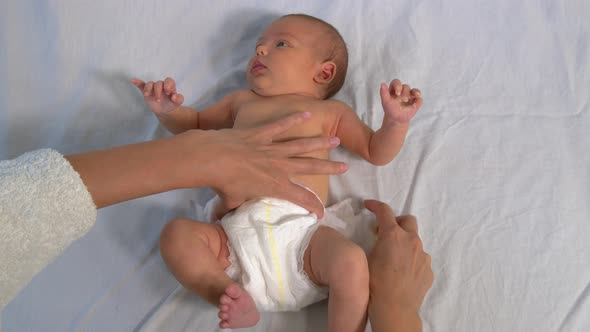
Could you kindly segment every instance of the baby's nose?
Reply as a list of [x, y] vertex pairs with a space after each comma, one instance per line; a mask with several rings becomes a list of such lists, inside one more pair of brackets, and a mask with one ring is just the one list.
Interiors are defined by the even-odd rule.
[[256, 50], [256, 55], [258, 56], [262, 56], [267, 54], [267, 51], [265, 47], [263, 46], [259, 46]]

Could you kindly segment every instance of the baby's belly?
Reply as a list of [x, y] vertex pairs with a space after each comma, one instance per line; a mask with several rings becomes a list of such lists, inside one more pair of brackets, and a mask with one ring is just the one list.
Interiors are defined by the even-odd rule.
[[[329, 176], [321, 174], [319, 175], [300, 175], [291, 178], [291, 182], [292, 181], [305, 186], [312, 191], [317, 194], [324, 205], [325, 206], [327, 202], [329, 187]], [[314, 152], [308, 153], [300, 155], [297, 157], [312, 158], [327, 160], [329, 159], [329, 151], [316, 151]]]
[[327, 202], [329, 183], [329, 179], [328, 175], [303, 175], [295, 177], [291, 179], [292, 181], [305, 186], [319, 196], [320, 199], [325, 206]]

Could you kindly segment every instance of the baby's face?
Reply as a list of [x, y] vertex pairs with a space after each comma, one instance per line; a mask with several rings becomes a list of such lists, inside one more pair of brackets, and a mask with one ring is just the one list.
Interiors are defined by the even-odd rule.
[[293, 94], [314, 95], [316, 87], [313, 78], [322, 62], [317, 47], [318, 36], [322, 33], [317, 25], [300, 18], [292, 17], [285, 17], [273, 22], [266, 28], [257, 42], [255, 52], [248, 64], [247, 77], [250, 88], [259, 95], [266, 96], [272, 96], [286, 94]]

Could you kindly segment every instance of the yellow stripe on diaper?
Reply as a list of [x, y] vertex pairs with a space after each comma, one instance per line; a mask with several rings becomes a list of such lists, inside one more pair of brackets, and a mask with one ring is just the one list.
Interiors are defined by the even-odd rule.
[[284, 286], [282, 274], [280, 265], [278, 257], [278, 253], [275, 242], [273, 233], [273, 229], [270, 218], [271, 216], [270, 205], [268, 201], [264, 201], [265, 203], [266, 218], [266, 222], [269, 239], [271, 254], [274, 267], [277, 279], [279, 295], [279, 300], [280, 308], [284, 310]]

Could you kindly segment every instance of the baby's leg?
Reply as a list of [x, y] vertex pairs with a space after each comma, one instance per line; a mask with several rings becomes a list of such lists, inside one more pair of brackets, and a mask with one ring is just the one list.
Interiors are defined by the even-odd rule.
[[226, 244], [227, 238], [221, 226], [184, 219], [175, 219], [167, 224], [162, 231], [160, 238], [160, 248], [162, 257], [170, 270], [181, 284], [204, 298], [210, 303], [217, 306], [220, 298], [226, 288], [234, 282], [224, 272], [229, 265], [229, 251]]
[[363, 250], [358, 246], [345, 238], [331, 227], [320, 226], [314, 234], [304, 255], [304, 269], [312, 281], [319, 285], [329, 286], [328, 321], [328, 331], [365, 331], [369, 293], [369, 276], [367, 259]]
[[219, 316], [221, 320], [220, 327], [225, 328], [234, 328], [252, 326], [258, 322], [260, 316], [250, 295], [225, 274], [225, 270], [230, 264], [229, 259], [229, 250], [227, 246], [227, 236], [221, 226], [217, 225], [183, 219], [175, 219], [167, 224], [162, 231], [160, 239], [160, 248], [162, 257], [170, 270], [183, 286], [204, 298], [210, 303], [220, 308]]

